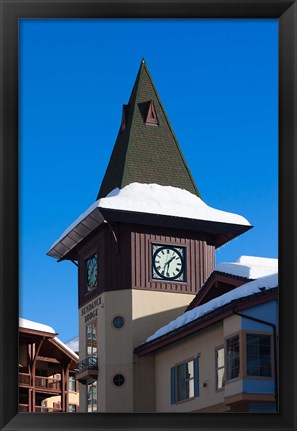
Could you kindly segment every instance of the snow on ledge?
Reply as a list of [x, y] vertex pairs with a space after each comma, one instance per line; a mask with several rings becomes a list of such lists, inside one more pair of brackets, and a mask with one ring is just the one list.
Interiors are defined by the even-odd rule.
[[278, 272], [278, 259], [266, 258], [251, 256], [241, 256], [236, 262], [232, 263], [221, 263], [216, 266], [215, 270], [218, 271], [238, 276], [254, 279], [268, 275], [273, 274]]
[[278, 287], [278, 273], [262, 277], [247, 283], [206, 303], [184, 313], [174, 320], [159, 329], [151, 336], [146, 339], [144, 343], [147, 343], [173, 331], [205, 315], [228, 304], [234, 300], [259, 293], [260, 291]]

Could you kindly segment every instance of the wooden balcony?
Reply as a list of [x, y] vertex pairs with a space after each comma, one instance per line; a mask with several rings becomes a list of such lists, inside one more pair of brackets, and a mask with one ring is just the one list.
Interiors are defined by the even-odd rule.
[[77, 370], [76, 378], [80, 383], [85, 384], [89, 384], [97, 380], [98, 374], [98, 360], [97, 356], [90, 356], [79, 362]]
[[19, 404], [19, 412], [29, 412], [29, 405], [27, 404]]
[[30, 385], [30, 374], [26, 373], [19, 373], [19, 384], [20, 386], [24, 386], [29, 387]]
[[[44, 413], [58, 412], [62, 412], [62, 411], [61, 407], [51, 407], [35, 406], [35, 412]], [[19, 404], [19, 412], [23, 413], [25, 412], [29, 412], [29, 405], [25, 404]]]
[[[61, 382], [59, 379], [55, 379], [52, 377], [35, 376], [35, 385], [36, 389], [40, 390], [41, 389], [48, 391], [59, 392], [61, 391]], [[24, 373], [19, 373], [19, 385], [23, 387], [30, 387], [30, 374]]]
[[57, 392], [61, 391], [61, 381], [57, 379], [55, 379], [51, 377], [35, 376], [35, 386], [37, 390], [42, 389], [48, 391], [52, 391]]
[[35, 412], [50, 413], [55, 412], [53, 413], [58, 412], [62, 412], [62, 409], [57, 407], [47, 407], [39, 406], [35, 406]]

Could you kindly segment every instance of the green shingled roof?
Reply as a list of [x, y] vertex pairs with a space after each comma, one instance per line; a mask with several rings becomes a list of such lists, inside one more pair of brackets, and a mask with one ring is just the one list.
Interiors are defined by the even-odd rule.
[[[156, 183], [160, 185], [176, 187], [187, 190], [200, 197], [199, 193], [181, 151], [149, 72], [146, 63], [142, 60], [130, 98], [129, 103], [123, 107], [123, 115], [125, 119], [125, 129], [120, 128], [110, 160], [98, 194], [97, 199], [104, 197], [115, 188], [122, 188], [134, 182], [145, 183]], [[150, 105], [152, 101], [158, 121], [158, 125], [147, 124], [146, 120]]]

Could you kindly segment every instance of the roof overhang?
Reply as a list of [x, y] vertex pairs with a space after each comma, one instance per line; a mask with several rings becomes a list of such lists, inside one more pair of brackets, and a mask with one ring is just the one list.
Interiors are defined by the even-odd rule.
[[235, 300], [205, 315], [158, 338], [153, 339], [153, 340], [142, 344], [135, 348], [133, 352], [141, 356], [143, 356], [165, 347], [179, 340], [211, 326], [234, 314], [235, 311], [238, 312], [256, 305], [262, 304], [274, 300], [278, 300], [278, 288], [272, 288], [265, 291]]
[[[104, 223], [119, 222], [179, 229], [201, 232], [211, 235], [212, 241], [216, 248], [221, 246], [252, 228], [254, 226], [248, 225], [242, 225], [222, 222], [203, 220], [140, 212], [95, 207], [81, 220], [69, 228], [66, 232], [51, 248], [46, 254], [60, 260], [67, 259], [71, 251], [94, 230]], [[73, 259], [73, 253], [71, 255]]]
[[104, 222], [104, 219], [98, 207], [96, 207], [80, 221], [69, 228], [64, 235], [62, 235], [60, 239], [54, 243], [50, 250], [46, 254], [59, 260], [63, 260], [67, 254], [73, 250], [77, 245]]

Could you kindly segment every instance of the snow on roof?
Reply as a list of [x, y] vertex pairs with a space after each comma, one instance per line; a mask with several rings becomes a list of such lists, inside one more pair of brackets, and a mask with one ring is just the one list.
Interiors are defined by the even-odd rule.
[[168, 186], [163, 186], [156, 184], [131, 183], [122, 189], [117, 188], [112, 191], [104, 198], [99, 199], [94, 203], [71, 224], [51, 247], [50, 250], [54, 248], [63, 238], [92, 212], [97, 208], [102, 208], [125, 211], [129, 211], [194, 219], [250, 226], [250, 223], [243, 217], [236, 214], [215, 209], [207, 205], [197, 196], [184, 189]]
[[254, 279], [268, 275], [273, 274], [278, 272], [278, 259], [267, 258], [250, 256], [241, 256], [236, 262], [232, 263], [221, 263], [216, 266], [215, 270], [218, 271], [238, 276]]
[[[38, 322], [36, 322], [22, 318], [19, 318], [19, 326], [23, 328], [30, 329], [43, 332], [46, 332], [50, 334], [56, 334], [56, 331], [51, 327], [47, 325], [42, 324]], [[54, 338], [57, 342], [59, 344], [72, 354], [78, 361], [80, 359], [79, 358], [77, 354], [68, 346], [61, 341], [58, 337], [54, 337]]]
[[207, 205], [197, 196], [184, 189], [168, 186], [163, 186], [156, 184], [150, 184], [132, 183], [121, 189], [115, 189], [104, 198], [100, 199], [98, 206], [103, 208], [141, 212], [203, 220], [239, 224], [250, 225], [248, 221], [243, 217], [236, 214], [230, 213], [212, 208]]
[[52, 334], [56, 334], [55, 330], [51, 327], [40, 323], [25, 319], [21, 318], [19, 318], [19, 326], [23, 328], [30, 329], [43, 332], [47, 332]]
[[231, 291], [213, 299], [206, 303], [184, 313], [174, 320], [159, 329], [151, 336], [146, 339], [144, 343], [149, 342], [173, 331], [205, 315], [228, 304], [237, 299], [259, 293], [261, 291], [278, 287], [278, 273], [262, 277], [247, 283]]
[[78, 352], [79, 350], [79, 338], [78, 336], [72, 339], [67, 342], [66, 343], [67, 346], [75, 352]]
[[59, 338], [55, 337], [54, 338], [58, 343], [59, 344], [65, 349], [71, 353], [71, 355], [75, 357], [77, 361], [79, 360], [79, 356], [75, 353], [73, 349], [69, 348], [71, 347], [61, 341]]

